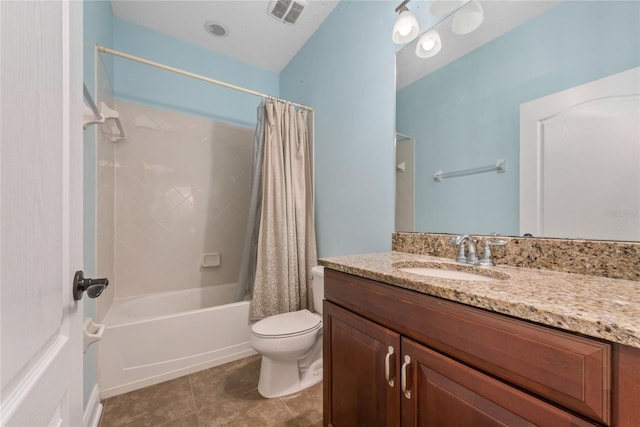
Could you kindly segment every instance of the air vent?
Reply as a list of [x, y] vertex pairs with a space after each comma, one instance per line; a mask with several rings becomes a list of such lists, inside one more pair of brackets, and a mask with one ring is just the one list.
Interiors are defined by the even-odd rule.
[[281, 22], [293, 24], [297, 21], [307, 4], [306, 0], [274, 0], [269, 3], [268, 10], [269, 15]]

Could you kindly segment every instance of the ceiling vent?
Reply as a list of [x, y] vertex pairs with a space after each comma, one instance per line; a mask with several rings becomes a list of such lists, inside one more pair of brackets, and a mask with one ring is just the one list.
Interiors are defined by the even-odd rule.
[[269, 15], [281, 22], [293, 24], [297, 21], [307, 4], [306, 0], [274, 0], [269, 3], [268, 10]]

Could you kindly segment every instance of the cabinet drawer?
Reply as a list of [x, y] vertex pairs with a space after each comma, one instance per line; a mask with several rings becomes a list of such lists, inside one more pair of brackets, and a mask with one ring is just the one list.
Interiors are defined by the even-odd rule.
[[338, 272], [327, 270], [325, 274], [325, 298], [430, 347], [449, 355], [461, 361], [600, 422], [610, 424], [610, 382], [611, 350], [609, 344], [515, 319], [377, 282]]

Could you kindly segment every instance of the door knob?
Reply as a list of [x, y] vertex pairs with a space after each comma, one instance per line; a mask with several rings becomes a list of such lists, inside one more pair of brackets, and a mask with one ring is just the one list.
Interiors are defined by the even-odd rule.
[[73, 294], [74, 300], [78, 301], [82, 298], [83, 292], [87, 291], [87, 295], [91, 298], [95, 298], [101, 295], [101, 294], [108, 285], [110, 281], [106, 278], [95, 279], [85, 278], [82, 270], [75, 272], [73, 283]]

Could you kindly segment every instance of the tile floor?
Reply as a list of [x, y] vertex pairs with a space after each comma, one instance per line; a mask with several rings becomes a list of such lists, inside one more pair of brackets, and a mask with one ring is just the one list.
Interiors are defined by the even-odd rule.
[[215, 426], [254, 427], [315, 427], [322, 426], [322, 383], [296, 394], [281, 398], [269, 399], [262, 398], [257, 391], [260, 362], [260, 356], [257, 355], [131, 392], [106, 399], [103, 403], [104, 407], [100, 427], [211, 427]]

